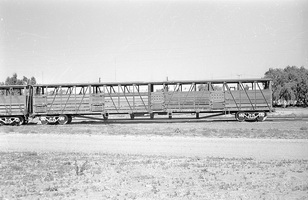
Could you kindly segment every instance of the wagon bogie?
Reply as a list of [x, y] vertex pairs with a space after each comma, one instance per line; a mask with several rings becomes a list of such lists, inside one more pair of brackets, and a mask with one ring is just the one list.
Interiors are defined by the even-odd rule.
[[40, 116], [39, 119], [42, 125], [43, 123], [43, 125], [50, 124], [58, 124], [62, 125], [71, 123], [72, 119], [72, 116], [68, 115], [51, 115], [49, 116]]
[[16, 126], [22, 125], [27, 123], [24, 117], [22, 116], [10, 116], [8, 117], [0, 117], [0, 125], [18, 125]]
[[44, 125], [48, 124], [48, 120], [46, 116], [42, 116], [38, 118], [40, 119], [39, 120], [42, 125]]
[[266, 112], [259, 111], [261, 112], [253, 111], [254, 112], [249, 111], [243, 112], [245, 111], [240, 111], [235, 114], [235, 118], [240, 122], [247, 121], [260, 121], [260, 122], [265, 120], [267, 117], [267, 116]]

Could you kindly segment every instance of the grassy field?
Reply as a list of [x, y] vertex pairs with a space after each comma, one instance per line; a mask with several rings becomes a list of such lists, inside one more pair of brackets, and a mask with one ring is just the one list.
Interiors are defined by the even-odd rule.
[[9, 153], [0, 153], [1, 164], [0, 185], [0, 199], [123, 199], [264, 199], [304, 199], [308, 198], [308, 160], [259, 161], [251, 159], [231, 159], [210, 157], [206, 158], [198, 158], [151, 156], [108, 154], [58, 153], [11, 152]]

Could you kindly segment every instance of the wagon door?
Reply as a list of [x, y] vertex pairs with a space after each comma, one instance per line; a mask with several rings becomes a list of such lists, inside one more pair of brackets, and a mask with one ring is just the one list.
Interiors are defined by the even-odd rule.
[[104, 102], [105, 104], [104, 94], [102, 93], [98, 93], [96, 94], [91, 94], [90, 101], [91, 111], [94, 112], [103, 112], [104, 110]]
[[33, 110], [34, 108], [33, 112], [36, 113], [46, 113], [47, 111], [47, 96], [45, 95], [35, 95], [33, 98]]
[[224, 110], [225, 106], [225, 102], [224, 93], [223, 91], [210, 91], [210, 95], [211, 105], [212, 110]]
[[163, 111], [165, 108], [165, 104], [164, 93], [162, 92], [151, 92], [151, 109], [154, 111]]

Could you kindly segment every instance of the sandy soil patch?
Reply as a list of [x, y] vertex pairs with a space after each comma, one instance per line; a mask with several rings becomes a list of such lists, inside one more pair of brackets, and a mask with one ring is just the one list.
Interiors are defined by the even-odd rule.
[[224, 138], [185, 137], [173, 136], [175, 137], [161, 136], [145, 136], [141, 135], [137, 136], [111, 135], [91, 135], [41, 134], [37, 135], [33, 134], [8, 134], [4, 135], [0, 135], [0, 151], [15, 151], [22, 152], [26, 151], [45, 152], [85, 152], [94, 153], [98, 152], [109, 153], [130, 154], [153, 155], [173, 156], [204, 157], [212, 156], [216, 157], [235, 158], [250, 158], [263, 160], [278, 159], [308, 159], [308, 140], [292, 140], [270, 139]]

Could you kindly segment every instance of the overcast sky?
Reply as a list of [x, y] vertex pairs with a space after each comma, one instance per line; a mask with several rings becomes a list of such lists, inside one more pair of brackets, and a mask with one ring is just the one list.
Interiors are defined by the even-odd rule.
[[289, 65], [302, 66], [308, 67], [308, 1], [303, 0], [287, 1], [240, 1], [236, 0], [226, 1], [159, 1], [155, 0], [139, 1], [99, 1], [27, 0], [0, 0], [0, 82], [16, 72], [20, 78], [35, 76], [39, 83], [97, 82], [100, 76], [102, 81], [163, 81], [168, 76], [169, 80], [213, 79], [262, 77], [269, 68], [283, 68]]

